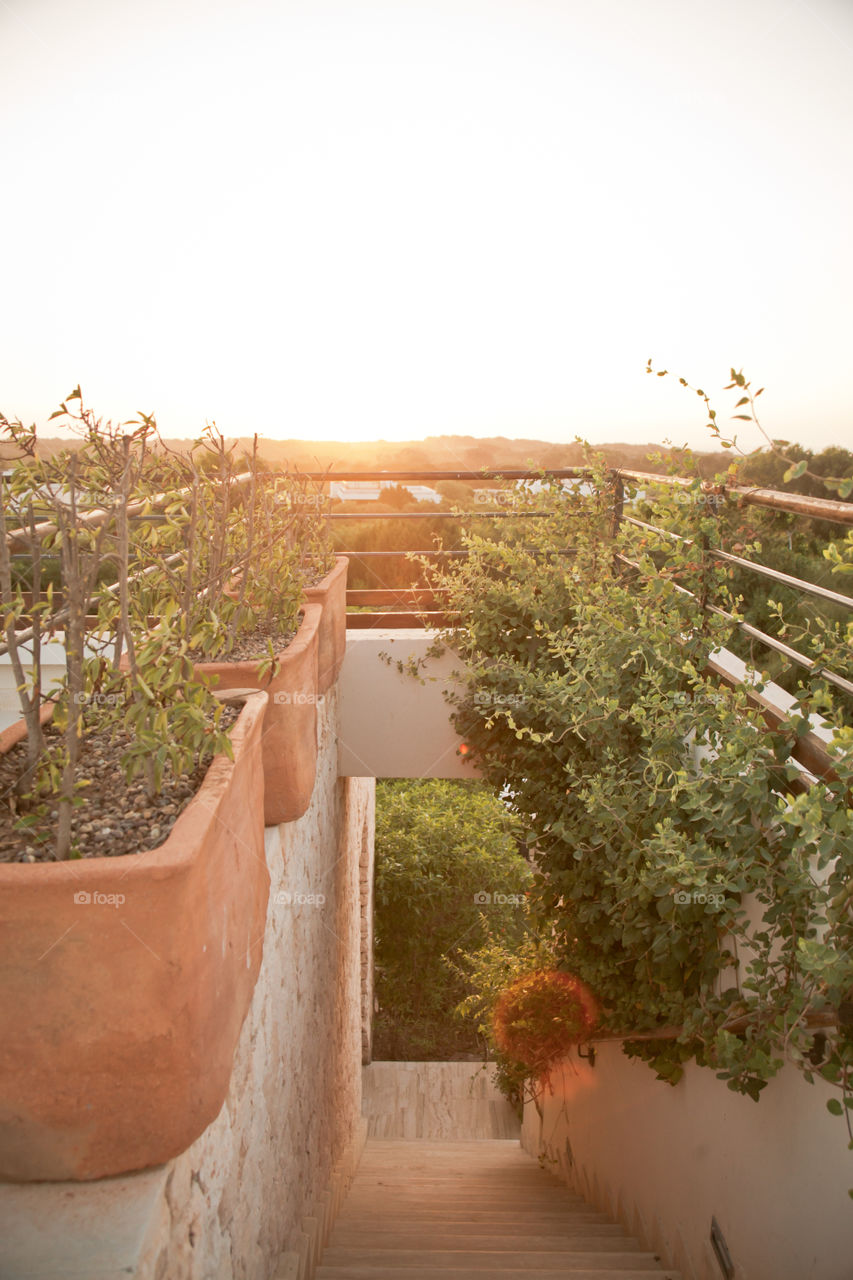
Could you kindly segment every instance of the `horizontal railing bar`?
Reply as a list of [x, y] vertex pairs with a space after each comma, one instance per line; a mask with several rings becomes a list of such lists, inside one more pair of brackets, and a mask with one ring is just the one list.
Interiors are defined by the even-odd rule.
[[755, 505], [845, 525], [853, 525], [853, 503], [790, 493], [784, 493], [775, 490], [742, 486], [727, 487], [727, 493], [735, 495], [751, 505]]
[[[552, 512], [538, 511], [500, 511], [485, 510], [477, 512], [455, 512], [433, 511], [403, 512], [329, 512], [325, 518], [336, 520], [376, 520], [399, 519], [444, 519], [455, 520], [489, 518], [544, 518], [550, 516]], [[566, 514], [576, 518], [586, 517], [586, 513], [575, 512]]]
[[393, 549], [376, 551], [342, 550], [335, 547], [335, 554], [353, 558], [382, 557], [431, 556], [454, 557], [466, 557], [470, 553], [466, 550], [421, 550]]
[[396, 589], [391, 588], [375, 589], [349, 589], [346, 593], [347, 604], [354, 606], [393, 603], [397, 602], [411, 604], [431, 603], [439, 594], [448, 594], [449, 588], [437, 588], [433, 589], [403, 587]]
[[582, 479], [591, 474], [590, 468], [545, 468], [538, 470], [511, 468], [504, 469], [404, 471], [346, 470], [333, 472], [305, 471], [299, 470], [296, 474], [305, 479], [324, 482], [347, 481], [390, 481], [396, 483], [431, 479], [436, 481], [457, 480], [512, 479], [536, 479], [549, 478]]
[[711, 548], [709, 554], [719, 560], [746, 568], [750, 571], [770, 579], [782, 585], [786, 585], [849, 609], [853, 609], [853, 598], [823, 587], [818, 584], [809, 582], [762, 564], [748, 560], [720, 549]]
[[347, 613], [346, 618], [347, 629], [396, 628], [410, 628], [414, 629], [441, 628], [454, 625], [458, 622], [459, 615], [440, 611], [425, 611], [416, 613], [409, 611], [392, 611], [394, 612]]
[[[820, 666], [811, 659], [775, 638], [745, 622], [719, 607], [711, 604], [705, 604], [705, 610], [730, 621], [737, 629], [763, 645], [785, 657], [796, 665], [820, 676], [847, 694], [853, 696], [853, 683], [826, 668]], [[618, 561], [642, 573], [642, 567], [622, 553], [617, 553], [615, 557]], [[677, 590], [699, 603], [695, 593], [676, 583], [671, 583]]]
[[[813, 775], [834, 782], [838, 781], [838, 775], [824, 743], [814, 734], [809, 731], [796, 737], [791, 747], [791, 755]], [[785, 715], [726, 668], [709, 659], [706, 666], [726, 683], [734, 687], [745, 687], [748, 701], [759, 710], [770, 727], [784, 729], [788, 723]], [[618, 552], [615, 559], [641, 572], [641, 566]], [[678, 592], [696, 600], [694, 593], [677, 583], [672, 583]]]
[[[544, 468], [537, 470], [511, 468], [497, 469], [442, 471], [405, 471], [383, 472], [359, 470], [328, 472], [298, 472], [306, 479], [323, 482], [354, 480], [374, 481], [387, 480], [395, 483], [428, 480], [460, 480], [469, 481], [491, 479], [584, 479], [593, 474], [592, 467]], [[720, 496], [734, 497], [742, 502], [845, 525], [853, 525], [853, 503], [743, 485], [733, 485], [720, 487]], [[683, 488], [692, 486], [696, 481], [692, 478], [664, 475], [627, 468], [614, 468], [608, 473], [617, 480], [627, 479], [641, 483]]]
[[[792, 749], [792, 755], [809, 773], [826, 781], [838, 782], [838, 776], [832, 760], [827, 751], [825, 742], [812, 731], [798, 735]], [[767, 724], [773, 730], [784, 730], [788, 722], [784, 712], [778, 708], [721, 664], [709, 657], [707, 664], [708, 669], [725, 683], [734, 688], [745, 687], [748, 702], [759, 711]]]
[[[733, 497], [750, 505], [764, 506], [790, 513], [847, 525], [853, 524], [853, 503], [743, 485], [721, 485], [718, 490], [711, 490], [720, 497]], [[696, 481], [683, 477], [662, 476], [631, 470], [617, 469], [615, 474], [620, 477], [627, 477], [646, 483], [654, 483], [670, 486], [690, 486]]]
[[[846, 608], [853, 609], [853, 598], [764, 565], [716, 548], [709, 548], [706, 553], [714, 558], [738, 566], [784, 585], [792, 587]], [[694, 545], [693, 540], [685, 538], [669, 530], [665, 530], [634, 517], [626, 516], [623, 521], [670, 539], [682, 542], [686, 545]]]
[[[379, 557], [433, 556], [454, 557], [467, 557], [469, 553], [468, 549], [456, 550], [425, 550], [393, 549], [382, 551], [343, 550], [335, 547], [335, 554], [352, 558]], [[548, 555], [567, 555], [576, 553], [577, 547], [568, 547], [566, 548], [553, 548], [541, 553]], [[527, 550], [531, 549], [522, 547], [516, 549]]]
[[[50, 535], [58, 532], [58, 526], [53, 520], [46, 520], [30, 528], [23, 526], [8, 531], [6, 537], [10, 550], [22, 544], [26, 550], [34, 538], [40, 541]], [[77, 507], [77, 517], [78, 525], [88, 528], [97, 528], [104, 524], [121, 511], [121, 504], [117, 502], [111, 506], [82, 508], [78, 502]], [[192, 491], [188, 487], [168, 493], [163, 492], [135, 500], [127, 505], [126, 510], [129, 518], [143, 514], [146, 505], [158, 507], [187, 495]], [[252, 472], [244, 472], [234, 477], [231, 482], [236, 487], [242, 488], [252, 480]]]
[[[54, 614], [40, 619], [39, 628], [41, 632], [46, 632], [52, 629], [57, 629], [70, 618], [70, 607], [64, 607]], [[28, 629], [22, 632], [14, 631], [14, 641], [18, 644], [25, 644], [34, 638], [36, 628], [31, 625]], [[127, 581], [132, 582], [139, 581], [156, 570], [160, 566], [154, 565], [149, 565]], [[165, 558], [162, 564], [169, 565], [176, 564], [184, 558], [184, 552], [177, 552]], [[117, 582], [106, 587], [107, 592], [113, 595], [119, 591], [121, 584]], [[5, 656], [9, 651], [8, 642], [0, 642], [0, 657]], [[93, 592], [86, 602], [87, 608], [94, 597]]]

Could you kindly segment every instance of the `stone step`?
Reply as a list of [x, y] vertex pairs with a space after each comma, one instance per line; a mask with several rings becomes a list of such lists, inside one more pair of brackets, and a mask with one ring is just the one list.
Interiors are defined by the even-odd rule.
[[567, 1268], [562, 1265], [556, 1268], [538, 1269], [534, 1272], [527, 1266], [504, 1269], [497, 1273], [490, 1262], [486, 1261], [479, 1265], [462, 1268], [436, 1268], [428, 1264], [403, 1270], [395, 1266], [352, 1264], [331, 1267], [323, 1264], [315, 1271], [315, 1280], [397, 1280], [401, 1276], [408, 1280], [483, 1280], [499, 1274], [500, 1280], [528, 1280], [533, 1273], [537, 1280], [588, 1280], [649, 1280], [651, 1275], [659, 1280], [682, 1280], [681, 1273], [673, 1270], [625, 1269], [613, 1269], [603, 1266]]
[[404, 1183], [389, 1170], [376, 1173], [366, 1170], [362, 1172], [359, 1186], [369, 1185], [391, 1189], [422, 1190], [428, 1194], [438, 1191], [451, 1192], [461, 1189], [471, 1191], [493, 1192], [505, 1197], [515, 1194], [532, 1195], [549, 1195], [560, 1194], [565, 1198], [581, 1199], [559, 1186], [550, 1175], [527, 1179], [515, 1178], [511, 1181], [480, 1174], [466, 1176], [462, 1173], [427, 1178], [415, 1173], [407, 1173]]
[[500, 1214], [487, 1221], [473, 1221], [464, 1215], [453, 1221], [432, 1218], [427, 1221], [423, 1217], [387, 1220], [366, 1220], [354, 1217], [337, 1219], [334, 1229], [354, 1235], [375, 1233], [377, 1238], [390, 1234], [401, 1235], [424, 1231], [427, 1227], [436, 1234], [456, 1238], [487, 1235], [492, 1232], [502, 1236], [523, 1235], [573, 1236], [622, 1236], [622, 1228], [601, 1216], [592, 1214], [582, 1220], [564, 1219], [558, 1216], [508, 1219]]
[[533, 1272], [543, 1269], [590, 1269], [606, 1267], [611, 1270], [659, 1271], [659, 1259], [653, 1254], [635, 1250], [591, 1251], [559, 1249], [541, 1251], [510, 1249], [450, 1250], [431, 1249], [427, 1236], [420, 1247], [407, 1249], [349, 1248], [326, 1247], [322, 1261], [325, 1268], [339, 1265], [369, 1267], [373, 1264], [405, 1271], [428, 1264], [431, 1269], [489, 1269], [495, 1272], [524, 1267]]
[[327, 1244], [327, 1250], [365, 1249], [433, 1252], [476, 1251], [493, 1252], [497, 1251], [516, 1252], [522, 1247], [527, 1252], [631, 1252], [641, 1252], [640, 1243], [634, 1238], [624, 1236], [618, 1229], [611, 1234], [589, 1235], [585, 1232], [574, 1235], [514, 1232], [507, 1234], [467, 1234], [461, 1239], [438, 1228], [426, 1234], [422, 1224], [408, 1232], [349, 1229], [343, 1230], [334, 1229]]
[[660, 1259], [529, 1158], [517, 1144], [500, 1140], [485, 1141], [379, 1140], [369, 1139], [358, 1171], [317, 1267], [314, 1280], [523, 1280], [558, 1280], [682, 1280], [677, 1272], [663, 1268]]
[[556, 1207], [564, 1206], [570, 1208], [584, 1201], [566, 1196], [557, 1187], [521, 1192], [506, 1192], [497, 1187], [490, 1189], [481, 1185], [474, 1187], [464, 1184], [457, 1188], [443, 1187], [412, 1187], [407, 1183], [401, 1187], [392, 1187], [391, 1183], [361, 1183], [351, 1194], [365, 1203], [384, 1201], [425, 1203], [430, 1204], [451, 1204], [456, 1201], [463, 1201], [467, 1204], [496, 1204], [509, 1207], [513, 1204], [552, 1204]]
[[395, 1230], [398, 1224], [435, 1232], [457, 1233], [459, 1227], [469, 1227], [469, 1234], [510, 1234], [514, 1233], [550, 1235], [555, 1234], [597, 1234], [605, 1227], [614, 1225], [608, 1219], [598, 1215], [577, 1216], [572, 1218], [556, 1215], [545, 1217], [539, 1215], [521, 1219], [516, 1218], [508, 1219], [504, 1216], [476, 1217], [461, 1213], [451, 1217], [447, 1215], [424, 1215], [415, 1220], [408, 1216], [399, 1219], [394, 1215], [365, 1218], [359, 1215], [340, 1216], [336, 1222], [342, 1229], [364, 1225], [367, 1229], [381, 1231]]
[[487, 1229], [505, 1227], [509, 1230], [519, 1226], [540, 1225], [546, 1233], [556, 1229], [560, 1224], [579, 1229], [602, 1225], [612, 1225], [607, 1216], [588, 1209], [584, 1211], [579, 1210], [548, 1212], [540, 1210], [522, 1213], [518, 1211], [504, 1212], [478, 1209], [424, 1210], [419, 1213], [416, 1207], [399, 1211], [378, 1211], [367, 1214], [346, 1204], [335, 1221], [350, 1224], [369, 1223], [378, 1229], [399, 1223], [419, 1222], [434, 1228], [445, 1226], [449, 1229], [459, 1224], [469, 1224]]

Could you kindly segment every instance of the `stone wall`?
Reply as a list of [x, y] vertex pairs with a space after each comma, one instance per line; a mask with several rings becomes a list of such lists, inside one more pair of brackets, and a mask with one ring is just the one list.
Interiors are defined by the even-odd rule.
[[363, 1072], [363, 1108], [369, 1138], [387, 1139], [391, 1138], [440, 1140], [457, 1139], [518, 1139], [521, 1126], [516, 1111], [496, 1086], [494, 1065], [468, 1061], [429, 1062], [376, 1061]]
[[372, 1033], [374, 1005], [374, 893], [375, 859], [375, 806], [371, 803], [366, 808], [362, 830], [359, 868], [360, 882], [361, 929], [361, 1000], [362, 1022], [362, 1062], [366, 1065], [372, 1061]]
[[164, 1186], [162, 1220], [136, 1273], [140, 1280], [212, 1280], [266, 1280], [274, 1275], [280, 1255], [303, 1253], [337, 1169], [358, 1143], [361, 1103], [363, 929], [360, 884], [365, 829], [372, 834], [374, 784], [372, 779], [338, 779], [335, 737], [337, 695], [331, 692], [319, 708], [320, 747], [317, 778], [310, 808], [301, 820], [266, 830], [266, 849], [271, 881], [263, 966], [236, 1057], [230, 1092], [220, 1116], [191, 1148], [170, 1165]]

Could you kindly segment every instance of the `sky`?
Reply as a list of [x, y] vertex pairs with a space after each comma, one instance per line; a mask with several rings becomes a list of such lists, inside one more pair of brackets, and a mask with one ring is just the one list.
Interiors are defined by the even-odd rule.
[[[700, 401], [669, 379], [646, 376], [647, 358], [709, 392], [725, 427], [734, 399], [722, 391], [732, 365], [764, 388], [762, 421], [768, 433], [816, 448], [853, 442], [853, 0], [144, 0], [0, 0], [0, 412], [41, 424], [77, 383], [95, 411], [118, 420], [153, 411], [166, 436], [193, 436], [210, 420], [227, 434], [288, 438], [412, 440], [446, 434], [712, 445]], [[741, 422], [738, 443], [747, 450], [763, 443], [756, 430]]]

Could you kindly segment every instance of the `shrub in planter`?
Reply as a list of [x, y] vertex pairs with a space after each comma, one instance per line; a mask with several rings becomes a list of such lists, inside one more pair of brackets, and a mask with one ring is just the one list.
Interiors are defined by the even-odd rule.
[[[108, 736], [121, 729], [130, 745], [122, 757], [129, 782], [142, 773], [149, 800], [160, 791], [167, 764], [175, 776], [230, 748], [221, 724], [222, 709], [206, 687], [192, 679], [192, 666], [166, 650], [166, 635], [139, 655], [132, 641], [135, 560], [131, 552], [130, 517], [148, 507], [151, 484], [146, 457], [157, 430], [150, 418], [124, 425], [126, 432], [65, 404], [61, 408], [85, 433], [81, 448], [48, 460], [39, 457], [35, 429], [1, 420], [7, 434], [22, 454], [10, 478], [3, 478], [0, 508], [0, 605], [5, 653], [9, 654], [26, 729], [26, 767], [16, 781], [18, 823], [36, 856], [61, 859], [80, 856], [80, 819], [90, 779], [80, 772], [84, 744], [100, 731]], [[43, 689], [42, 646], [50, 628], [63, 630], [64, 676], [56, 688]], [[58, 609], [51, 584], [40, 599], [42, 568], [49, 557], [60, 562], [62, 601]], [[16, 556], [30, 559], [32, 599], [25, 594]], [[118, 656], [126, 640], [130, 655], [129, 679], [118, 679]], [[54, 710], [50, 734], [42, 729], [44, 707]], [[69, 400], [79, 400], [79, 389]]]
[[[125, 434], [79, 410], [85, 441], [74, 457], [44, 464], [38, 457], [34, 432], [6, 423], [23, 456], [0, 503], [0, 589], [5, 646], [17, 674], [27, 745], [27, 776], [18, 799], [18, 816], [37, 852], [23, 865], [0, 865], [0, 979], [4, 994], [0, 1044], [0, 1176], [20, 1180], [101, 1177], [161, 1162], [186, 1148], [216, 1116], [227, 1090], [233, 1053], [260, 966], [269, 879], [264, 856], [262, 748], [267, 695], [252, 698], [229, 736], [221, 704], [195, 671], [180, 587], [199, 583], [186, 569], [198, 546], [184, 537], [181, 551], [169, 549], [168, 540], [186, 532], [186, 494], [170, 492], [174, 460], [148, 457], [156, 430], [149, 419]], [[122, 754], [126, 778], [150, 809], [127, 819], [141, 852], [123, 858], [92, 856], [97, 833], [83, 834], [102, 778], [82, 775], [82, 755], [95, 733], [129, 735]], [[213, 759], [201, 790], [169, 830], [144, 843], [145, 823], [158, 814], [163, 784]], [[225, 633], [245, 602], [216, 611], [217, 590], [232, 572], [224, 559], [208, 563], [200, 644]], [[65, 630], [66, 676], [55, 691], [42, 689], [40, 651], [49, 613]], [[61, 555], [63, 606], [59, 615], [49, 590], [39, 603], [41, 553]], [[28, 604], [12, 559], [19, 551], [31, 556], [33, 600]], [[238, 527], [226, 504], [219, 509], [219, 531]], [[162, 513], [139, 529], [130, 527], [132, 515]], [[290, 576], [282, 585], [298, 603], [301, 590]], [[46, 706], [52, 707], [55, 732], [43, 731]], [[244, 553], [252, 550], [253, 534], [244, 530]], [[310, 683], [316, 688], [316, 647]], [[212, 551], [230, 548], [226, 537]]]
[[0, 1178], [18, 1180], [93, 1179], [161, 1163], [187, 1148], [216, 1116], [227, 1093], [235, 1047], [260, 968], [269, 885], [264, 849], [260, 755], [266, 694], [251, 696], [232, 733], [233, 759], [219, 755], [208, 770], [203, 786], [159, 848], [122, 858], [94, 858], [20, 866], [0, 863], [0, 1146]]
[[[137, 627], [143, 630], [149, 616], [175, 607], [175, 650], [193, 662], [195, 673], [218, 689], [263, 688], [270, 694], [264, 737], [266, 820], [268, 825], [301, 817], [310, 802], [316, 767], [316, 705], [339, 669], [341, 623], [345, 629], [345, 561], [333, 569], [316, 503], [308, 503], [301, 478], [269, 475], [259, 466], [255, 452], [241, 472], [223, 438], [210, 430], [181, 464], [182, 498], [169, 506], [170, 520], [151, 534], [162, 570], [150, 576], [138, 601]], [[168, 557], [183, 545], [187, 552], [173, 568]], [[327, 683], [319, 687], [321, 654]]]

